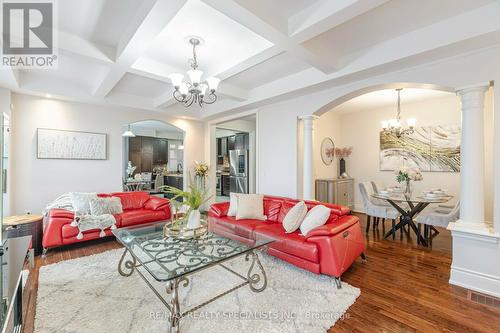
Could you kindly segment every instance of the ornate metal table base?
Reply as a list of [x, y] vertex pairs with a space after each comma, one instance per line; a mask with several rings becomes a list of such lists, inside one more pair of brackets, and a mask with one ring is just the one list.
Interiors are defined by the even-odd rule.
[[259, 293], [265, 290], [267, 286], [267, 276], [256, 252], [252, 251], [246, 253], [245, 258], [246, 262], [252, 260], [246, 276], [244, 276], [223, 264], [225, 260], [217, 264], [218, 265], [242, 279], [244, 282], [206, 301], [183, 312], [181, 312], [179, 301], [179, 294], [178, 290], [180, 286], [187, 287], [190, 283], [189, 279], [185, 276], [173, 279], [167, 282], [166, 293], [171, 296], [168, 301], [162, 296], [137, 267], [142, 265], [137, 263], [134, 256], [130, 255], [131, 259], [127, 259], [127, 253], [130, 251], [126, 248], [118, 264], [118, 270], [121, 275], [125, 277], [129, 277], [136, 271], [161, 301], [168, 309], [170, 313], [169, 320], [169, 326], [168, 333], [179, 333], [179, 323], [181, 318], [242, 287], [248, 285], [253, 292]]
[[393, 239], [397, 230], [400, 229], [404, 230], [404, 226], [407, 225], [414, 231], [417, 236], [417, 243], [427, 247], [428, 245], [427, 240], [422, 237], [420, 232], [418, 231], [417, 227], [413, 221], [413, 217], [419, 213], [430, 204], [427, 202], [420, 202], [415, 206], [412, 201], [407, 201], [409, 206], [410, 210], [407, 211], [396, 203], [395, 201], [387, 199], [388, 202], [401, 214], [401, 218], [399, 223], [394, 226], [390, 231], [386, 233], [385, 238], [390, 237], [388, 236], [393, 235]]

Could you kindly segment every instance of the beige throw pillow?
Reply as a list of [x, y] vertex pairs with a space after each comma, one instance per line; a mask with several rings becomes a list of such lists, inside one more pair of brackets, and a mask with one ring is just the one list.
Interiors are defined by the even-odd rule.
[[237, 215], [238, 201], [238, 193], [230, 193], [230, 205], [228, 211], [227, 216], [235, 216]]
[[286, 232], [287, 233], [291, 233], [295, 232], [299, 228], [305, 217], [307, 213], [307, 207], [305, 202], [301, 201], [291, 208], [288, 212], [283, 220], [283, 226]]
[[247, 219], [266, 220], [267, 217], [264, 214], [264, 205], [263, 200], [264, 196], [257, 194], [239, 194], [237, 197], [237, 209], [236, 220]]
[[305, 236], [312, 230], [316, 228], [325, 224], [330, 216], [331, 210], [323, 205], [317, 205], [311, 209], [307, 214], [300, 226], [301, 233]]

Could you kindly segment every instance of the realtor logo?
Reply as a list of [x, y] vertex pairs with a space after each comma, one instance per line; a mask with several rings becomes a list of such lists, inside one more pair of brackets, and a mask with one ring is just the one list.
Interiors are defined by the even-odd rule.
[[55, 46], [54, 25], [55, 20], [54, 13], [54, 2], [49, 0], [43, 1], [24, 2], [12, 0], [4, 0], [2, 3], [2, 66], [7, 66], [24, 69], [45, 68], [55, 68], [57, 56], [54, 52], [56, 50]]

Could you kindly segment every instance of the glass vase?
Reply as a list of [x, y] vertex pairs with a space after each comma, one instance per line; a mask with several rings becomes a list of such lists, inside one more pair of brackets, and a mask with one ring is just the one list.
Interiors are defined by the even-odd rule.
[[412, 193], [412, 187], [411, 182], [408, 178], [406, 181], [405, 188], [405, 196], [410, 197], [411, 197]]

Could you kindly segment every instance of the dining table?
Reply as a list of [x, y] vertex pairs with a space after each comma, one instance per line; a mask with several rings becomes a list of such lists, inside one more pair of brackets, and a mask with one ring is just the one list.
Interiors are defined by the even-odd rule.
[[420, 229], [413, 220], [414, 217], [425, 209], [429, 204], [441, 204], [447, 202], [454, 197], [446, 194], [437, 196], [428, 196], [423, 194], [419, 195], [411, 195], [399, 192], [393, 192], [389, 193], [375, 193], [371, 196], [380, 200], [385, 200], [401, 214], [399, 222], [392, 227], [391, 230], [386, 233], [385, 238], [395, 235], [396, 231], [400, 229], [405, 230], [404, 228], [408, 225], [410, 229], [414, 231], [417, 237], [417, 243], [427, 247], [429, 245], [427, 239], [422, 236], [420, 232]]
[[151, 181], [147, 180], [135, 179], [129, 179], [131, 180], [126, 180], [124, 183], [125, 190], [128, 191], [142, 191], [147, 185], [151, 184]]

